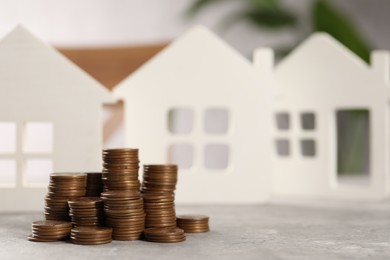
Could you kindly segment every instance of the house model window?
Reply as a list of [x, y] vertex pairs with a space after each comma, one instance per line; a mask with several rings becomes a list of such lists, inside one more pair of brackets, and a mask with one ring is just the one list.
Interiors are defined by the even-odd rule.
[[276, 121], [277, 129], [282, 130], [289, 130], [290, 128], [290, 117], [288, 113], [286, 112], [281, 112], [276, 114]]
[[[284, 137], [277, 137], [275, 141], [275, 145], [276, 153], [279, 157], [287, 157], [291, 155], [290, 141], [288, 138]], [[279, 133], [285, 132], [290, 130], [290, 117], [289, 113], [285, 112], [279, 112], [275, 114], [275, 121], [277, 132], [281, 132]]]
[[37, 185], [46, 183], [48, 178], [48, 174], [53, 171], [53, 162], [51, 156], [53, 152], [53, 124], [48, 122], [27, 122], [25, 125], [25, 138], [24, 143], [23, 154], [25, 159], [24, 164], [25, 168], [24, 169], [24, 180], [25, 184], [30, 185]]
[[306, 157], [312, 157], [316, 155], [316, 144], [314, 140], [312, 139], [305, 139], [301, 140], [301, 147], [302, 155]]
[[53, 163], [52, 159], [53, 147], [53, 124], [48, 122], [28, 122], [24, 124], [18, 124], [14, 122], [0, 122], [0, 182], [1, 186], [10, 187], [16, 187], [18, 184], [18, 175], [22, 181], [22, 185], [30, 186], [41, 185], [47, 183], [49, 173], [53, 171]]
[[189, 169], [193, 166], [194, 154], [194, 150], [193, 145], [189, 144], [179, 143], [177, 144], [171, 145], [169, 148], [168, 154], [169, 158], [168, 159], [169, 161], [179, 165], [182, 169]]
[[205, 111], [204, 120], [204, 129], [205, 133], [210, 134], [225, 134], [228, 132], [229, 122], [229, 115], [227, 110], [226, 109], [216, 108], [210, 108]]
[[16, 160], [12, 159], [1, 158], [0, 161], [0, 181], [1, 187], [12, 187], [16, 186], [16, 181], [17, 171]]
[[53, 150], [53, 126], [51, 123], [41, 122], [27, 122], [25, 128], [25, 134], [24, 153], [51, 153]]
[[168, 125], [169, 131], [173, 134], [189, 134], [193, 131], [194, 117], [194, 113], [192, 109], [188, 108], [174, 108], [176, 109], [171, 109], [168, 113]]
[[0, 125], [0, 153], [4, 154], [5, 153], [14, 153], [16, 150], [16, 124], [12, 122], [1, 122]]
[[303, 130], [314, 130], [315, 128], [315, 117], [314, 113], [302, 113], [301, 116], [301, 126]]
[[282, 157], [289, 156], [290, 154], [290, 143], [288, 139], [284, 139], [280, 138], [281, 139], [277, 139], [275, 143], [276, 145], [276, 150], [278, 155]]
[[3, 188], [9, 186], [11, 187], [16, 186], [16, 182], [17, 170], [16, 161], [13, 155], [15, 155], [16, 151], [16, 140], [17, 138], [16, 123], [12, 122], [0, 122], [0, 183]]
[[[275, 114], [275, 118], [276, 128], [279, 136], [276, 138], [275, 142], [276, 154], [280, 157], [287, 157], [291, 155], [291, 146], [290, 139], [285, 135], [289, 135], [292, 129], [291, 124], [290, 114], [286, 112], [279, 112]], [[300, 123], [298, 131], [298, 135], [305, 133], [305, 137], [309, 132], [310, 136], [316, 128], [316, 118], [314, 112], [301, 112], [300, 115]], [[297, 144], [299, 141], [299, 147], [301, 152], [301, 156], [307, 158], [316, 156], [316, 149], [317, 151], [316, 142], [314, 136], [310, 138], [302, 138], [301, 140], [297, 140]]]
[[221, 169], [225, 169], [228, 167], [229, 159], [229, 146], [225, 144], [209, 144], [204, 147], [204, 164], [205, 168], [210, 169], [218, 170]]
[[[197, 125], [201, 122], [195, 120], [196, 116], [193, 110], [189, 108], [176, 108], [169, 110], [167, 119], [169, 132], [172, 138], [172, 142], [168, 149], [168, 162], [178, 164], [181, 169], [191, 169], [195, 164], [197, 160], [202, 160], [201, 164], [205, 169], [214, 170], [222, 170], [228, 168], [230, 159], [230, 153], [227, 134], [228, 134], [230, 121], [229, 116], [229, 112], [227, 109], [218, 107], [219, 108], [207, 108], [200, 112], [203, 119], [203, 126]], [[202, 150], [198, 151], [202, 156], [195, 157], [196, 152], [195, 147], [191, 141], [196, 137], [202, 136], [204, 141]]]

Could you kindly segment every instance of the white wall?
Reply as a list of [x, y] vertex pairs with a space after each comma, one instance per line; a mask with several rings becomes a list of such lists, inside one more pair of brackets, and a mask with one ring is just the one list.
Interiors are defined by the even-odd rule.
[[[242, 1], [226, 1], [226, 7], [218, 5], [197, 16], [195, 20], [188, 21], [183, 18], [183, 12], [192, 0], [68, 0], [64, 1], [42, 0], [0, 0], [0, 38], [19, 23], [23, 23], [38, 36], [54, 45], [70, 47], [75, 46], [95, 46], [144, 44], [171, 40], [192, 25], [198, 23], [217, 29], [218, 21], [231, 10], [239, 8]], [[390, 8], [390, 1], [386, 0], [338, 0], [337, 3], [345, 9], [361, 27], [362, 31], [371, 38], [374, 46], [390, 49], [390, 35], [387, 28], [390, 23], [388, 12]], [[296, 42], [297, 35], [305, 35], [311, 30], [307, 24], [303, 30], [275, 34], [264, 30], [260, 32], [245, 24], [239, 24], [227, 32], [218, 31], [226, 40], [248, 57], [255, 47], [262, 45], [273, 46], [277, 45], [282, 46]], [[302, 16], [305, 24], [309, 20], [308, 11], [310, 7], [311, 0], [284, 0], [283, 2]]]

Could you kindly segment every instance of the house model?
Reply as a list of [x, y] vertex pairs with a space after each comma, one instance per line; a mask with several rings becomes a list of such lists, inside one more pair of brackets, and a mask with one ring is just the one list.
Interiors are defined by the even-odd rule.
[[[312, 35], [275, 67], [271, 49], [257, 49], [252, 63], [204, 27], [195, 27], [180, 37], [116, 87], [113, 93], [116, 98], [124, 100], [126, 146], [139, 148], [141, 164], [157, 164], [174, 163], [179, 165], [179, 182], [176, 201], [187, 203], [256, 203], [268, 201], [271, 196], [284, 197], [339, 199], [379, 199], [390, 196], [390, 53], [383, 51], [374, 51], [368, 65], [329, 35], [318, 33]], [[102, 125], [101, 118], [102, 104], [115, 102], [113, 96], [101, 85], [55, 50], [38, 40], [23, 28], [19, 26], [0, 42], [0, 190], [2, 210], [28, 210], [41, 209], [50, 171], [101, 171]]]
[[41, 42], [22, 27], [18, 27], [0, 41], [0, 180], [1, 210], [42, 210], [44, 197], [47, 192], [47, 184], [50, 172], [77, 171], [94, 171], [101, 170], [102, 129], [101, 112], [103, 103], [113, 102], [112, 96], [105, 88], [83, 71], [68, 60], [53, 48]]
[[259, 77], [257, 68], [266, 64], [272, 64], [272, 56], [268, 50], [258, 52], [259, 63], [256, 67], [206, 28], [196, 27], [179, 38], [113, 89], [117, 98], [124, 100], [125, 108], [125, 120], [126, 146], [140, 148], [140, 156], [142, 164], [179, 163], [179, 182], [176, 199], [178, 202], [197, 203], [219, 203], [260, 202], [269, 199], [270, 190], [271, 154], [270, 123], [269, 92], [266, 85], [267, 69], [262, 70], [263, 77]]
[[390, 91], [389, 78], [390, 74], [389, 53], [384, 51], [373, 51], [370, 64], [366, 63], [329, 35], [317, 32], [306, 40], [274, 68], [273, 79], [273, 86], [279, 90], [279, 94], [274, 104], [273, 120], [274, 140], [273, 193], [278, 196], [291, 196], [315, 198], [373, 199], [385, 198], [389, 194], [390, 180], [390, 124]]

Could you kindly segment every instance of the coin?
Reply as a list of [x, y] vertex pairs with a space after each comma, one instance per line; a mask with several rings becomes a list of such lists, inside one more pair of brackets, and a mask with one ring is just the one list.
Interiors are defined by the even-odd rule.
[[187, 233], [199, 233], [208, 232], [209, 230], [209, 217], [205, 215], [181, 215], [177, 216], [177, 226], [181, 228]]
[[146, 240], [151, 242], [168, 243], [172, 243], [185, 241], [185, 237], [184, 232], [182, 229], [176, 228], [146, 228], [144, 232], [145, 238]]
[[55, 227], [56, 228], [70, 228], [71, 226], [72, 225], [68, 222], [58, 221], [54, 221], [43, 220], [39, 221], [36, 221], [32, 222], [32, 226], [35, 227], [51, 228]]
[[103, 244], [108, 243], [112, 241], [112, 229], [110, 228], [98, 227], [76, 227], [72, 229], [71, 236], [70, 236], [72, 243], [79, 244], [88, 245], [92, 245]]
[[42, 220], [40, 221], [36, 221], [32, 222], [32, 233], [28, 238], [28, 240], [36, 242], [48, 242], [62, 240], [68, 237], [69, 237], [71, 229], [71, 224], [70, 222], [58, 221], [46, 220]]
[[70, 237], [72, 243], [86, 245], [97, 245], [101, 244], [110, 243], [112, 240], [112, 228], [104, 227], [74, 227], [76, 228], [72, 228]]
[[28, 238], [29, 241], [38, 242], [55, 242], [59, 240], [56, 239], [43, 239], [32, 236], [34, 235], [29, 235]]

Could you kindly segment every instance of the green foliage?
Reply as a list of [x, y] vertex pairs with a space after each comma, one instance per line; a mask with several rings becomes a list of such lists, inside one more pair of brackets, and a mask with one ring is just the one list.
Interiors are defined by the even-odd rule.
[[252, 24], [258, 27], [262, 27], [270, 29], [274, 29], [291, 26], [295, 24], [296, 20], [295, 16], [291, 13], [285, 10], [277, 8], [278, 9], [270, 8], [265, 8], [261, 9], [248, 9], [236, 14], [229, 19], [227, 24], [236, 23], [234, 22], [244, 21]]
[[[312, 30], [326, 32], [334, 37], [367, 62], [369, 61], [370, 47], [366, 41], [359, 33], [357, 28], [348, 18], [346, 14], [332, 5], [331, 1], [325, 0], [314, 0], [311, 9], [312, 23]], [[280, 4], [280, 0], [228, 0], [242, 3], [242, 8], [233, 11], [233, 13], [229, 14], [222, 21], [223, 28], [227, 28], [238, 22], [244, 22], [252, 24], [256, 27], [275, 31], [276, 32], [283, 28], [292, 28], [297, 29], [298, 19], [298, 15], [286, 7]], [[221, 4], [226, 4], [227, 0], [195, 0], [186, 13], [190, 18], [212, 5]], [[287, 53], [288, 47], [279, 53]], [[304, 39], [297, 39], [298, 43]]]
[[370, 48], [366, 42], [361, 35], [359, 35], [357, 28], [349, 21], [343, 13], [335, 8], [327, 1], [319, 0], [314, 3], [312, 12], [312, 16], [313, 30], [327, 32], [367, 62], [369, 62]]
[[[268, 28], [273, 29], [294, 25], [296, 21], [296, 17], [293, 13], [286, 9], [280, 6], [278, 0], [244, 0], [246, 3], [241, 10], [236, 11], [225, 19], [222, 24], [224, 27], [228, 27], [238, 22], [244, 21], [252, 24], [258, 27]], [[227, 0], [224, 1], [220, 0], [196, 0], [190, 7], [187, 11], [187, 15], [190, 17], [196, 14], [209, 6], [213, 4], [222, 3], [226, 3]]]
[[279, 2], [276, 0], [249, 0], [251, 6], [255, 8], [272, 8], [277, 9], [279, 6]]
[[217, 3], [223, 3], [227, 1], [228, 0], [195, 0], [189, 8], [187, 9], [186, 14], [190, 17], [191, 17], [198, 13], [209, 6], [210, 5]]

